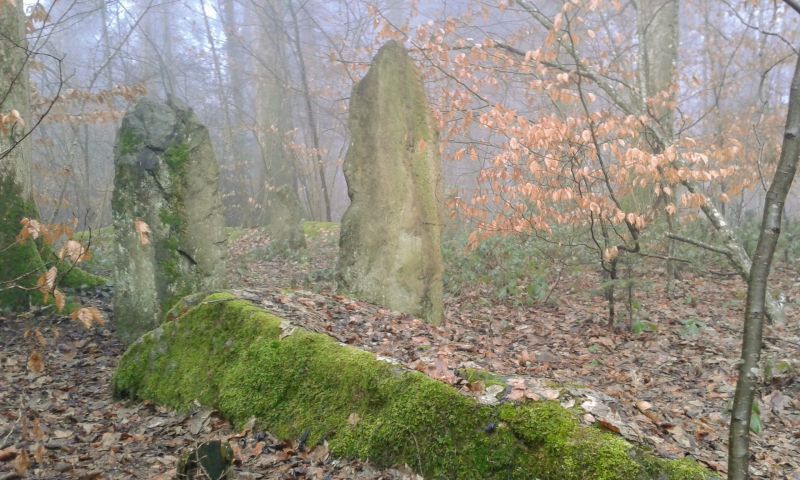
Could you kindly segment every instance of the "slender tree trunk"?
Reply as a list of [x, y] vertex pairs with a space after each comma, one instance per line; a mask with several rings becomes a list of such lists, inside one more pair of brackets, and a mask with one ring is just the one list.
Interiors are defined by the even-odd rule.
[[800, 153], [800, 56], [798, 56], [790, 92], [787, 118], [779, 163], [766, 197], [759, 240], [753, 257], [753, 261], [749, 274], [741, 359], [732, 413], [729, 442], [728, 478], [732, 480], [744, 480], [749, 478], [749, 431], [758, 373], [767, 295], [767, 282], [775, 249], [780, 233], [784, 204], [794, 178]]
[[297, 190], [298, 178], [294, 153], [287, 148], [286, 135], [293, 130], [293, 125], [285, 58], [283, 27], [283, 1], [271, 0], [260, 9], [259, 53], [259, 70], [260, 76], [257, 86], [258, 100], [256, 105], [259, 143], [265, 153], [263, 157], [266, 180], [262, 197], [262, 223], [270, 232], [274, 240], [293, 248], [305, 247], [305, 241], [300, 223], [305, 213]]
[[306, 113], [313, 145], [315, 161], [319, 177], [325, 210], [325, 218], [329, 223], [332, 219], [331, 212], [331, 204], [326, 177], [324, 160], [322, 156], [317, 124], [311, 96], [306, 65], [300, 39], [300, 30], [297, 16], [293, 3], [289, 8], [293, 23], [295, 51], [299, 65]]
[[[639, 53], [639, 85], [642, 105], [648, 105], [648, 99], [664, 92], [668, 93], [663, 102], [649, 109], [649, 113], [661, 126], [664, 138], [657, 140], [649, 131], [645, 131], [646, 146], [652, 153], [661, 153], [674, 139], [674, 111], [672, 107], [676, 98], [677, 82], [676, 69], [679, 39], [679, 0], [638, 0], [637, 5], [637, 32], [640, 44]], [[675, 241], [668, 237], [667, 242], [668, 251], [666, 265], [667, 274], [666, 285], [667, 296], [671, 296], [673, 281], [677, 275], [676, 265], [673, 259], [675, 250]], [[665, 210], [668, 232], [673, 234], [673, 222], [670, 214]], [[669, 205], [669, 199], [664, 197], [664, 206]]]
[[[222, 12], [221, 19], [225, 37], [224, 47], [225, 63], [225, 71], [227, 75], [227, 88], [221, 91], [228, 93], [225, 107], [229, 113], [230, 131], [229, 135], [231, 162], [236, 181], [240, 185], [238, 196], [240, 202], [245, 202], [249, 198], [257, 197], [263, 185], [263, 171], [261, 162], [253, 161], [245, 146], [248, 144], [245, 125], [251, 127], [253, 122], [246, 122], [246, 118], [252, 118], [252, 114], [245, 106], [246, 83], [243, 78], [245, 70], [246, 58], [241, 44], [242, 38], [239, 28], [240, 16], [233, 0], [220, 0], [218, 4]], [[245, 214], [241, 214], [237, 222], [242, 225], [258, 225], [260, 212], [249, 211]], [[254, 138], [258, 144], [258, 135], [254, 134]]]
[[[233, 153], [234, 138], [230, 108], [225, 93], [224, 79], [219, 52], [216, 43], [208, 16], [206, 13], [206, 0], [200, 0], [201, 12], [202, 12], [206, 37], [211, 52], [213, 68], [216, 86], [217, 100], [223, 113], [223, 161], [233, 166], [239, 159]], [[234, 205], [230, 210], [237, 211], [241, 211], [241, 205]], [[242, 221], [238, 214], [234, 220], [238, 225]], [[236, 198], [238, 203], [241, 199], [241, 193]], [[229, 70], [230, 68], [230, 58], [229, 60]]]

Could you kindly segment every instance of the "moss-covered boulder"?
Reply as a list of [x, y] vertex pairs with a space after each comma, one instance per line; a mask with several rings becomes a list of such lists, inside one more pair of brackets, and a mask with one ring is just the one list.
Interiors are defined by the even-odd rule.
[[689, 460], [661, 460], [608, 431], [582, 426], [577, 419], [578, 412], [564, 409], [556, 402], [538, 402], [522, 404], [482, 405], [452, 388], [418, 372], [406, 370], [376, 358], [373, 354], [340, 344], [326, 336], [306, 331], [226, 292], [203, 297], [195, 296], [180, 303], [169, 313], [172, 320], [140, 338], [124, 355], [112, 382], [116, 396], [150, 400], [186, 411], [196, 402], [215, 408], [241, 426], [255, 415], [260, 426], [284, 438], [306, 437], [311, 445], [326, 439], [334, 456], [367, 459], [381, 466], [408, 465], [429, 479], [600, 479], [665, 479], [684, 480], [714, 478], [706, 469]]
[[349, 122], [352, 139], [343, 165], [351, 203], [342, 220], [337, 279], [343, 288], [366, 300], [437, 323], [442, 319], [443, 264], [441, 250], [441, 167], [437, 133], [425, 94], [421, 77], [405, 48], [395, 42], [390, 42], [380, 49], [368, 73], [353, 89], [350, 103]]
[[162, 316], [179, 298], [192, 292], [218, 288], [224, 284], [224, 249], [225, 237], [221, 203], [218, 188], [218, 167], [207, 129], [199, 123], [191, 110], [171, 100], [164, 104], [144, 97], [124, 116], [115, 147], [115, 175], [112, 211], [116, 245], [114, 268], [114, 318], [119, 336], [124, 342], [131, 342], [143, 333], [155, 327]]

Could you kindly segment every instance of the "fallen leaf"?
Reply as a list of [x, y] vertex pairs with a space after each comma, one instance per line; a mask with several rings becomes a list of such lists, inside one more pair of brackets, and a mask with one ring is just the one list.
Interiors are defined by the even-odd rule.
[[45, 450], [44, 446], [40, 443], [39, 444], [38, 443], [34, 452], [34, 458], [37, 463], [38, 464], [42, 464], [44, 463], [45, 455]]
[[77, 310], [72, 313], [71, 318], [74, 320], [79, 321], [88, 329], [92, 328], [93, 324], [102, 325], [106, 324], [104, 317], [101, 311], [95, 307], [85, 307]]
[[357, 415], [359, 414], [354, 412], [349, 415], [348, 419], [348, 423], [352, 426], [356, 426], [360, 421], [361, 420], [359, 415]]
[[19, 452], [16, 448], [12, 446], [13, 447], [8, 447], [4, 449], [0, 450], [0, 462], [4, 462], [9, 461], [13, 459], [17, 456]]
[[66, 304], [66, 296], [59, 289], [55, 289], [53, 293], [54, 295], [55, 303], [57, 311], [60, 312], [63, 310]]
[[14, 467], [15, 471], [19, 476], [23, 476], [27, 473], [30, 463], [29, 458], [27, 454], [23, 449], [17, 457], [15, 461]]
[[27, 362], [28, 370], [37, 375], [41, 374], [44, 370], [45, 366], [43, 356], [38, 350], [34, 350], [30, 355]]
[[151, 229], [147, 223], [140, 219], [136, 219], [134, 222], [134, 228], [139, 237], [140, 244], [143, 246], [150, 245], [150, 239]]
[[601, 419], [599, 419], [597, 423], [602, 427], [608, 430], [618, 434], [620, 433], [620, 428], [613, 424], [608, 421]]

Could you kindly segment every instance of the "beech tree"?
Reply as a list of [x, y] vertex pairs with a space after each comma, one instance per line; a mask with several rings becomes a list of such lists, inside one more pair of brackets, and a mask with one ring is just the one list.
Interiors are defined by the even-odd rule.
[[21, 244], [16, 241], [23, 218], [35, 219], [39, 216], [33, 202], [29, 135], [30, 113], [30, 93], [28, 79], [28, 60], [30, 56], [25, 38], [25, 19], [22, 0], [0, 3], [0, 206], [0, 274], [0, 309], [20, 310], [29, 307], [31, 293], [35, 288], [35, 280], [44, 267], [34, 242]]

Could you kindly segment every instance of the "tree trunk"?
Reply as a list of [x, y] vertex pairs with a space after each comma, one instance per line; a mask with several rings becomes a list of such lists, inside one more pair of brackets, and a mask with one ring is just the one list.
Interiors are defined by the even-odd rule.
[[[652, 153], [662, 153], [666, 147], [666, 143], [674, 142], [674, 111], [672, 107], [675, 101], [677, 86], [676, 69], [679, 38], [679, 0], [640, 0], [637, 4], [637, 32], [640, 44], [639, 57], [639, 85], [642, 105], [648, 105], [647, 99], [668, 91], [664, 100], [649, 109], [649, 113], [661, 126], [664, 137], [661, 141], [647, 131], [645, 132], [646, 146]], [[666, 266], [667, 271], [666, 288], [668, 298], [672, 293], [672, 283], [676, 276], [676, 266], [674, 261], [675, 241], [667, 237], [668, 247]], [[671, 215], [665, 210], [668, 232], [673, 233], [673, 223]], [[665, 197], [662, 205], [666, 206], [669, 202]]]
[[776, 245], [779, 237], [784, 204], [794, 178], [800, 153], [800, 56], [798, 56], [790, 92], [787, 118], [779, 163], [766, 197], [759, 239], [749, 273], [741, 360], [731, 420], [729, 444], [728, 479], [743, 480], [749, 478], [749, 430], [758, 373], [767, 295], [767, 282]]
[[29, 125], [33, 124], [30, 114], [30, 95], [27, 66], [28, 54], [24, 32], [23, 0], [17, 0], [16, 5], [0, 2], [0, 114], [7, 115], [15, 111], [28, 125], [18, 122], [0, 124], [0, 214], [0, 309], [21, 310], [29, 307], [32, 290], [26, 290], [34, 286], [36, 277], [42, 267], [42, 261], [35, 244], [29, 241], [22, 245], [14, 243], [23, 217], [34, 218], [38, 217], [32, 194], [30, 145], [26, 137]]
[[261, 197], [262, 223], [269, 231], [274, 240], [293, 249], [305, 246], [305, 242], [300, 223], [304, 215], [304, 210], [297, 191], [298, 181], [294, 154], [286, 146], [286, 135], [293, 130], [292, 116], [285, 59], [281, 1], [272, 0], [260, 9], [259, 51], [262, 56], [258, 59], [259, 73], [256, 108], [258, 127], [258, 139], [263, 152], [265, 180]]
[[322, 156], [318, 130], [312, 101], [304, 55], [301, 47], [299, 22], [297, 16], [294, 5], [290, 4], [290, 11], [293, 23], [295, 52], [297, 56], [302, 83], [304, 101], [306, 109], [306, 114], [309, 125], [309, 129], [314, 150], [314, 157], [319, 178], [325, 211], [325, 220], [329, 222], [332, 220], [331, 211], [331, 204], [326, 177], [324, 160]]

